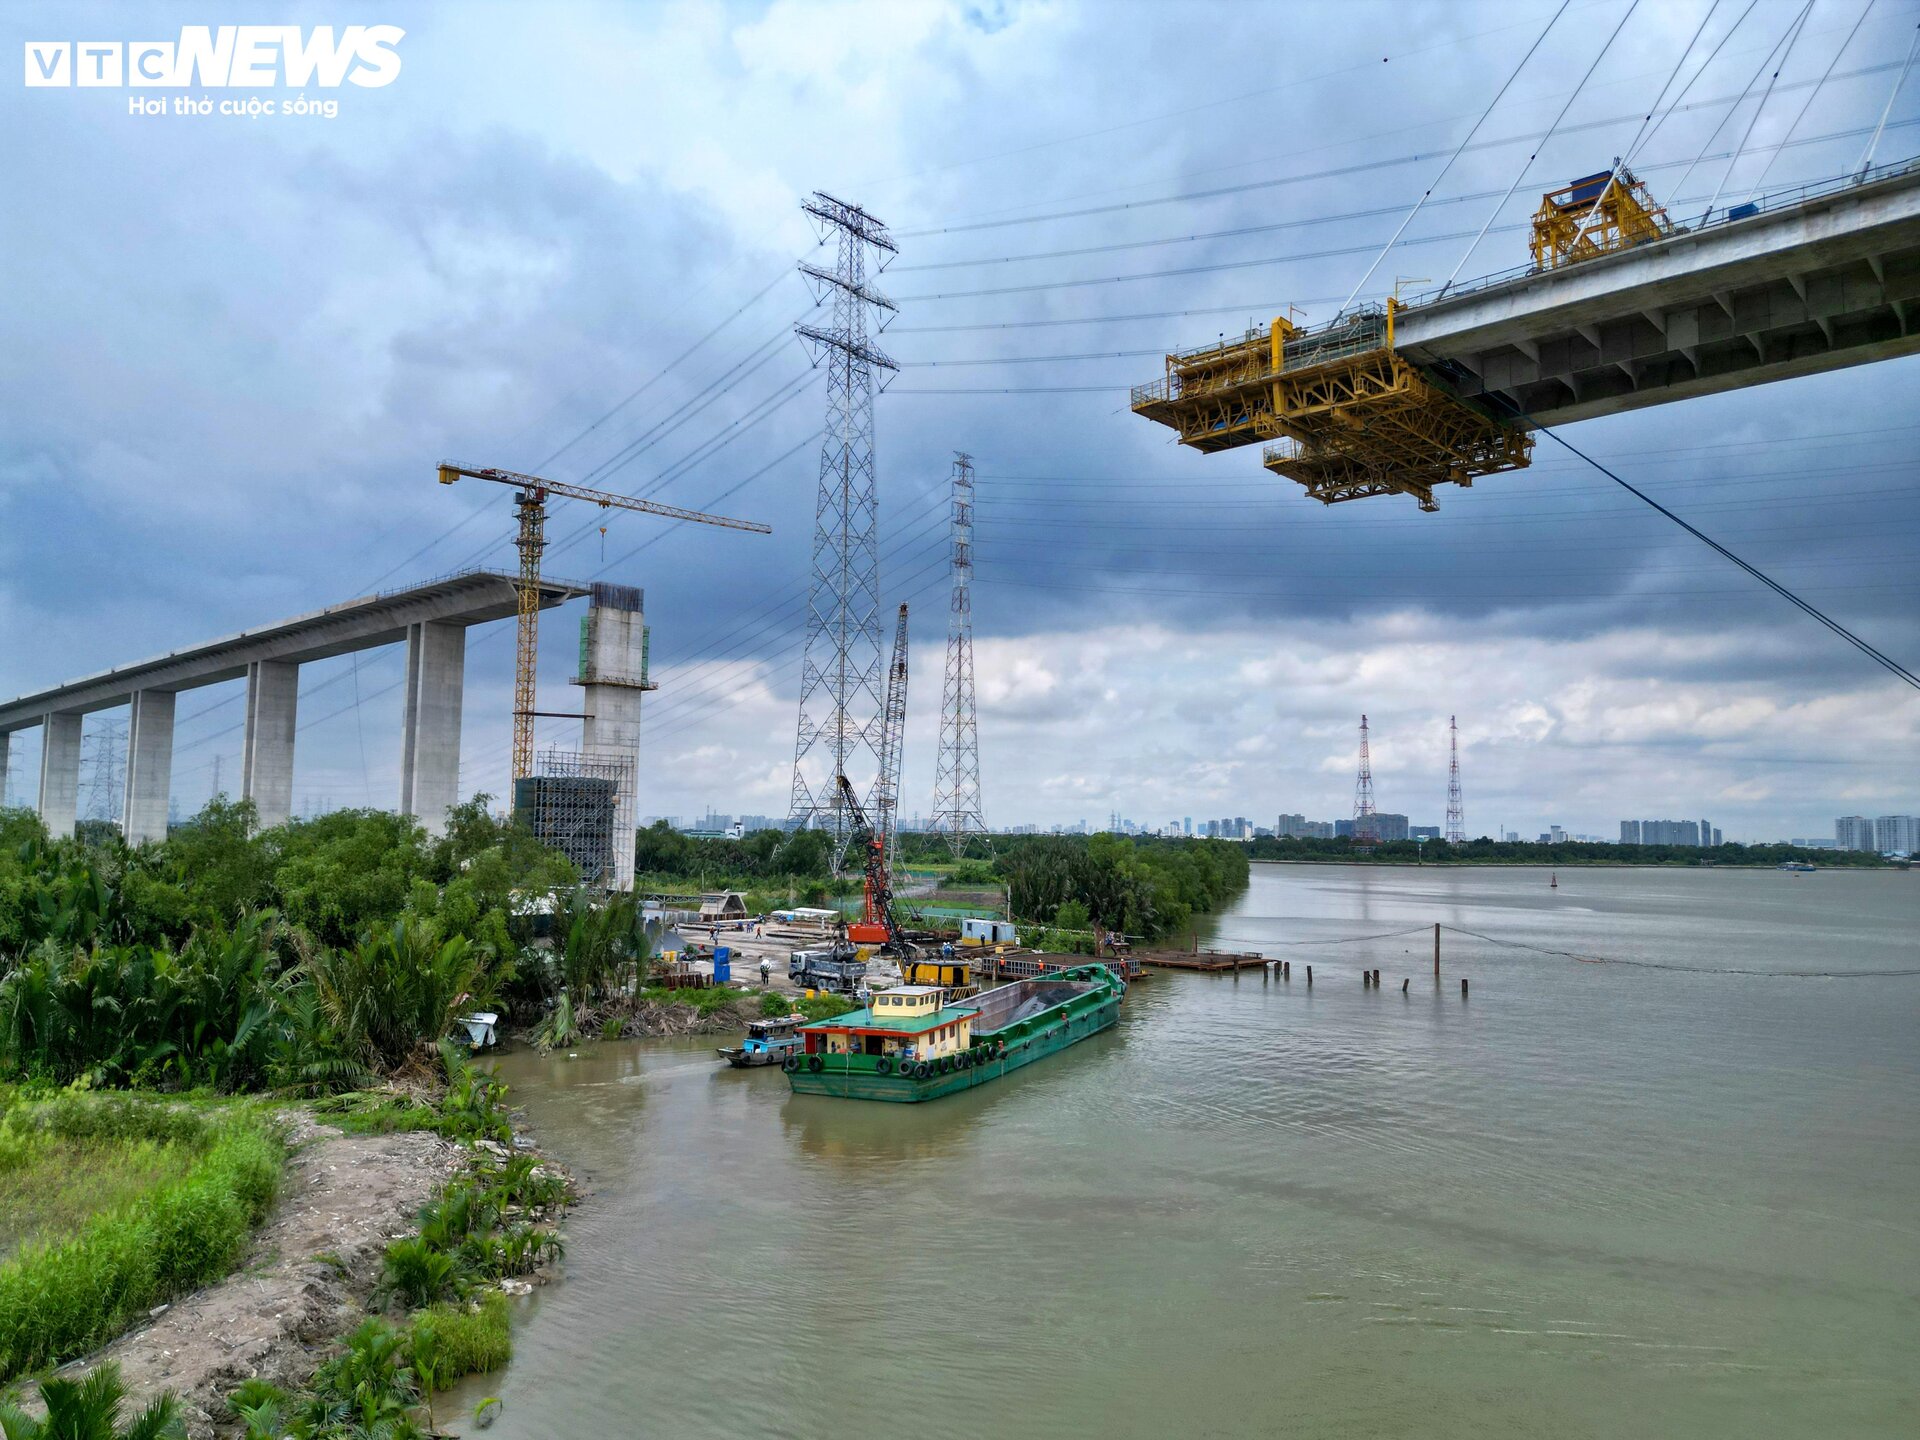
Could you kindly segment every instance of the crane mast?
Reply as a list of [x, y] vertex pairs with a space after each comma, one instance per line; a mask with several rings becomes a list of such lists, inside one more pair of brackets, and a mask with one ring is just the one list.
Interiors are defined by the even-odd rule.
[[517, 488], [516, 506], [518, 520], [516, 543], [519, 559], [512, 777], [517, 781], [531, 775], [534, 732], [538, 621], [541, 595], [541, 558], [545, 547], [544, 532], [547, 498], [554, 497], [585, 500], [605, 509], [617, 508], [675, 519], [764, 534], [772, 533], [767, 525], [639, 499], [503, 469], [466, 467], [446, 460], [437, 469], [440, 484], [452, 485], [463, 477], [486, 480]]
[[860, 803], [854, 787], [843, 773], [836, 777], [837, 791], [851, 824], [854, 841], [861, 847], [863, 859], [863, 917], [861, 923], [848, 926], [847, 937], [856, 944], [876, 944], [903, 956], [911, 955], [912, 948], [894, 914], [895, 903], [891, 885], [884, 840], [874, 827]]
[[908, 678], [908, 606], [903, 602], [899, 607], [884, 708], [875, 801], [879, 827], [889, 872], [898, 866], [898, 806], [904, 745], [904, 732]]

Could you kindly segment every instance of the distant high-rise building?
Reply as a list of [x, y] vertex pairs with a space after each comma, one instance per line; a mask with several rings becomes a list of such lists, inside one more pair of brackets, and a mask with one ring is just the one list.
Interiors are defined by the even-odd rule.
[[1640, 843], [1647, 845], [1670, 845], [1699, 846], [1702, 842], [1702, 833], [1699, 821], [1645, 820], [1639, 822]]
[[1721, 828], [1715, 827], [1712, 832], [1712, 846], [1719, 847], [1724, 843]]
[[1550, 827], [1550, 834], [1545, 838], [1551, 843], [1558, 844], [1567, 841], [1569, 837], [1561, 825], [1555, 824]]
[[1518, 833], [1510, 830], [1505, 832], [1504, 838], [1506, 843], [1518, 843], [1520, 838]]
[[1283, 837], [1294, 837], [1303, 834], [1307, 822], [1304, 814], [1290, 814], [1282, 813], [1278, 818], [1275, 829], [1276, 834]]
[[1441, 826], [1408, 826], [1408, 838], [1416, 841], [1423, 840], [1438, 840], [1441, 835]]
[[1632, 845], [1636, 846], [1641, 844], [1641, 823], [1637, 821], [1622, 820], [1619, 824], [1620, 832], [1619, 843], [1623, 845]]
[[1866, 816], [1845, 816], [1836, 818], [1835, 827], [1836, 847], [1844, 850], [1870, 851], [1876, 848], [1873, 822]]
[[1874, 823], [1874, 848], [1883, 853], [1894, 852], [1912, 854], [1918, 847], [1915, 840], [1920, 840], [1920, 817], [1909, 815], [1889, 815], [1878, 817]]
[[1713, 831], [1710, 822], [1703, 817], [1699, 822], [1699, 843], [1703, 846], [1709, 846], [1713, 843], [1712, 838]]
[[1183, 822], [1185, 835], [1190, 836], [1193, 834], [1193, 822], [1191, 816], [1185, 816]]
[[1394, 841], [1403, 841], [1409, 839], [1409, 828], [1408, 817], [1402, 814], [1375, 812], [1375, 835], [1381, 842]]

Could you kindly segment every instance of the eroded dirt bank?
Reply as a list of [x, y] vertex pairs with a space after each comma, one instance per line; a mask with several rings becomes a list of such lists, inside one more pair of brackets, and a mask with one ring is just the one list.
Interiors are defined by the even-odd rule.
[[132, 1398], [128, 1413], [169, 1389], [179, 1396], [192, 1437], [212, 1436], [226, 1415], [224, 1397], [241, 1382], [256, 1375], [289, 1387], [304, 1382], [328, 1341], [358, 1323], [379, 1273], [386, 1243], [414, 1230], [418, 1210], [467, 1164], [464, 1147], [429, 1132], [348, 1136], [297, 1110], [285, 1115], [291, 1151], [278, 1204], [240, 1269], [224, 1280], [160, 1308], [148, 1322], [68, 1368], [79, 1373], [107, 1360], [119, 1364]]

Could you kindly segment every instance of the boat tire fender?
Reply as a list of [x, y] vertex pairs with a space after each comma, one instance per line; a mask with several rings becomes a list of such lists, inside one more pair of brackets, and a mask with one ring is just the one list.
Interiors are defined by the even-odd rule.
[[811, 1072], [818, 1073], [824, 1068], [824, 1058], [820, 1055], [816, 1054], [808, 1056], [806, 1064]]
[[929, 1061], [921, 1061], [913, 1066], [913, 1073], [915, 1078], [926, 1079], [931, 1072]]
[[891, 1073], [892, 1062], [888, 1057], [882, 1056], [877, 1059], [875, 1063], [876, 1074], [884, 1076]]
[[789, 1074], [797, 1072], [800, 1067], [800, 1061], [798, 1056], [789, 1054], [782, 1061], [782, 1068]]

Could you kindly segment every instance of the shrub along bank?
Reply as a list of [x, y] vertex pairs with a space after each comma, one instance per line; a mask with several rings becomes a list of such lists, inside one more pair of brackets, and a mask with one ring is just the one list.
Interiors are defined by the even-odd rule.
[[70, 1093], [43, 1100], [12, 1098], [0, 1120], [0, 1167], [27, 1165], [48, 1148], [82, 1142], [97, 1146], [145, 1147], [193, 1156], [184, 1172], [138, 1197], [93, 1213], [65, 1237], [29, 1241], [0, 1266], [0, 1381], [87, 1352], [121, 1332], [155, 1305], [227, 1273], [271, 1205], [279, 1182], [284, 1151], [267, 1118], [248, 1108], [201, 1109], [131, 1097]]

